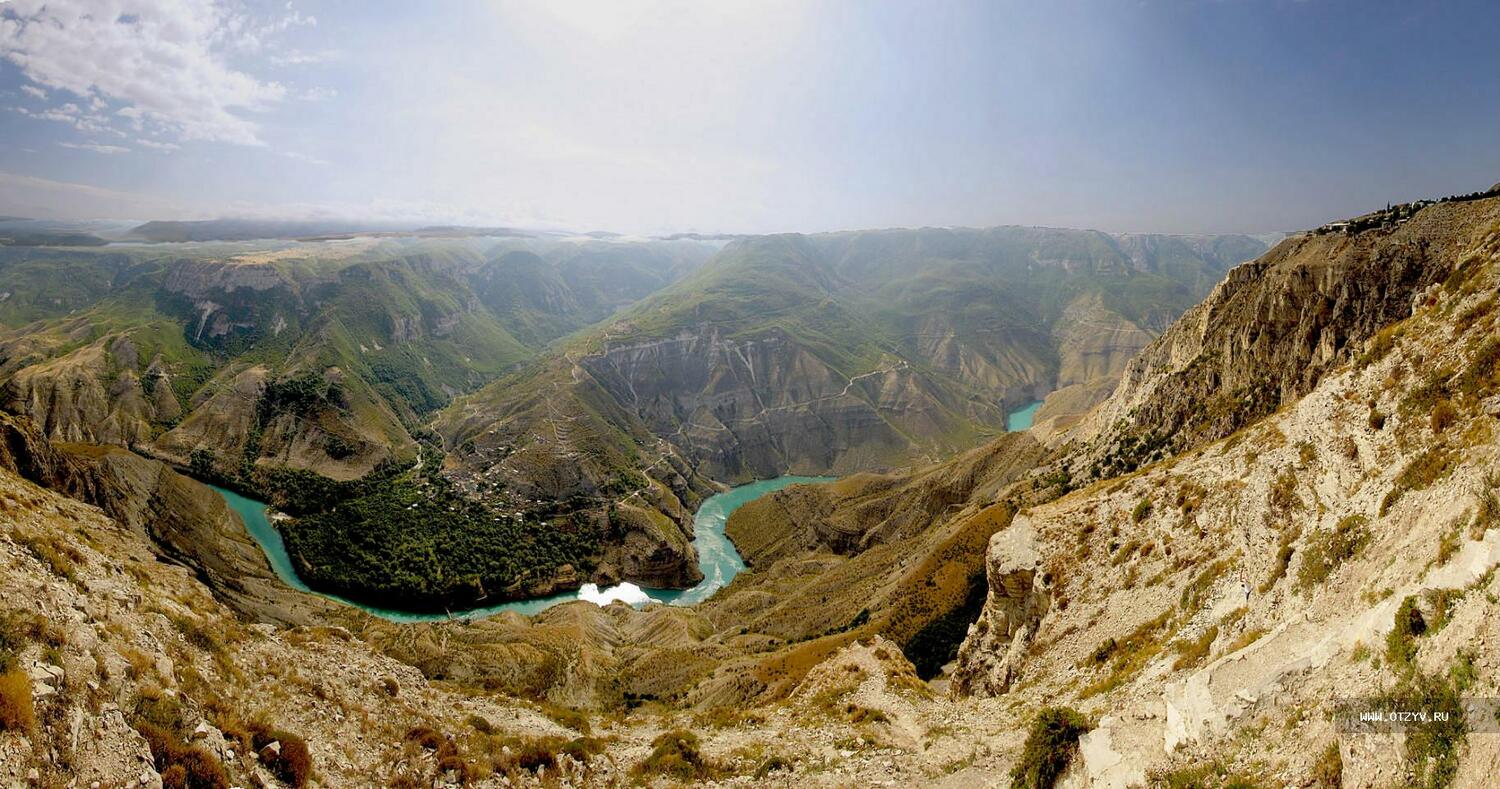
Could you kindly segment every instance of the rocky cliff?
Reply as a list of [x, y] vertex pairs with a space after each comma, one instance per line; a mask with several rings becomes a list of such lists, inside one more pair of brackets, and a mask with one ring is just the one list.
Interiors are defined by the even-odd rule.
[[1194, 308], [1129, 364], [1116, 391], [1068, 438], [1093, 444], [1089, 476], [1110, 476], [1204, 441], [1223, 437], [1307, 393], [1324, 374], [1360, 354], [1377, 331], [1410, 315], [1431, 287], [1450, 278], [1476, 237], [1500, 216], [1500, 199], [1432, 204], [1395, 229], [1348, 235], [1301, 234], [1284, 240], [1264, 256], [1235, 268], [1203, 303]]
[[[1092, 464], [1097, 447], [1131, 448], [1121, 435], [1167, 435], [1137, 458], [1138, 471], [1109, 479], [1118, 465], [1099, 466], [1103, 481], [1029, 508], [989, 542], [987, 599], [960, 652], [953, 688], [962, 693], [1066, 702], [1090, 715], [1096, 727], [1082, 738], [1068, 785], [1115, 786], [1215, 775], [1224, 780], [1287, 782], [1324, 773], [1344, 785], [1483, 785], [1498, 753], [1487, 737], [1458, 730], [1404, 741], [1392, 733], [1355, 735], [1334, 725], [1337, 700], [1364, 697], [1417, 706], [1495, 692], [1500, 666], [1488, 657], [1498, 642], [1495, 569], [1500, 562], [1500, 350], [1495, 333], [1500, 262], [1500, 199], [1429, 206], [1401, 226], [1340, 237], [1296, 237], [1242, 268], [1134, 361], [1114, 395], [1057, 445]], [[1258, 733], [1300, 718], [1295, 737], [1258, 737]], [[1477, 732], [1494, 712], [1474, 710], [1467, 719]]]
[[259, 546], [247, 534], [237, 515], [227, 507], [223, 498], [204, 485], [175, 472], [165, 464], [116, 447], [47, 441], [26, 419], [0, 414], [0, 468], [99, 508], [118, 525], [131, 530], [154, 548], [163, 560], [188, 568], [231, 608], [257, 620], [278, 623], [306, 623], [333, 610], [327, 603], [287, 588], [273, 572]]

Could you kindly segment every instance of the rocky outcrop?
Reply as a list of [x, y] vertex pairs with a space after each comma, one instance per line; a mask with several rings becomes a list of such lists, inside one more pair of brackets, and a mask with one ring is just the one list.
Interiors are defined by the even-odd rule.
[[57, 440], [125, 445], [147, 442], [153, 437], [155, 424], [164, 419], [174, 418], [181, 412], [168, 386], [159, 378], [141, 378], [138, 374], [135, 347], [126, 337], [105, 337], [68, 354], [23, 368], [4, 384], [0, 407], [12, 412], [31, 415], [48, 436]]
[[318, 621], [334, 608], [325, 601], [287, 588], [274, 573], [265, 556], [221, 496], [204, 485], [178, 473], [165, 464], [115, 447], [49, 442], [24, 418], [0, 414], [0, 468], [98, 508], [115, 521], [149, 541], [162, 559], [188, 567], [226, 603], [250, 619], [282, 624]]
[[[1495, 567], [1500, 564], [1500, 514], [1494, 470], [1500, 426], [1486, 404], [1500, 384], [1495, 288], [1500, 278], [1500, 199], [1428, 206], [1398, 228], [1293, 239], [1233, 274], [1202, 307], [1186, 315], [1133, 363], [1113, 397], [1082, 424], [1100, 443], [1061, 444], [1057, 452], [1091, 461], [1132, 423], [1182, 431], [1184, 449], [1169, 441], [1138, 457], [1137, 470], [1031, 506], [990, 543], [986, 607], [962, 647], [952, 686], [958, 692], [1077, 707], [1100, 722], [1084, 739], [1065, 785], [1124, 787], [1212, 760], [1252, 773], [1271, 763], [1290, 776], [1341, 769], [1345, 785], [1405, 785], [1436, 769], [1388, 736], [1355, 736], [1335, 726], [1334, 700], [1407, 694], [1415, 680], [1454, 694], [1484, 694], [1497, 685], [1493, 661], [1475, 659], [1496, 644]], [[1457, 785], [1482, 785], [1495, 751], [1472, 736], [1462, 755], [1445, 766]], [[1228, 410], [1208, 382], [1266, 390], [1267, 401]], [[1259, 739], [1255, 734], [1296, 714], [1296, 738]], [[1396, 628], [1402, 607], [1419, 611], [1423, 622]]]
[[1042, 559], [1029, 519], [1018, 515], [1008, 528], [998, 532], [991, 538], [986, 554], [987, 597], [980, 618], [970, 627], [959, 653], [959, 667], [952, 677], [954, 691], [962, 695], [976, 694], [997, 695], [1008, 691], [1016, 679], [1041, 620], [1047, 613], [1051, 600], [1049, 588], [1051, 580], [1041, 566]]
[[1109, 476], [1202, 442], [1221, 438], [1309, 392], [1325, 374], [1360, 354], [1378, 330], [1410, 315], [1425, 289], [1446, 279], [1461, 263], [1466, 246], [1500, 217], [1500, 197], [1461, 203], [1431, 205], [1395, 230], [1374, 230], [1350, 236], [1303, 234], [1286, 239], [1260, 258], [1235, 268], [1204, 302], [1190, 311], [1130, 363], [1113, 395], [1067, 438], [1090, 444], [1088, 476]]

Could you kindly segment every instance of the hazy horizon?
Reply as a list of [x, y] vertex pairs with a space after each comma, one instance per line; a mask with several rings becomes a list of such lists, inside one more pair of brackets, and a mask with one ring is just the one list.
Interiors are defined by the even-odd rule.
[[1153, 234], [1266, 233], [1297, 230], [1399, 201], [1481, 190], [1500, 179], [1499, 7], [1492, 3], [1239, 2], [840, 4], [775, 2], [455, 3], [440, 8], [331, 2], [180, 4], [153, 0], [12, 0], [0, 4], [0, 214], [52, 219], [327, 219], [610, 231], [632, 235], [807, 232], [900, 227], [1051, 226]]

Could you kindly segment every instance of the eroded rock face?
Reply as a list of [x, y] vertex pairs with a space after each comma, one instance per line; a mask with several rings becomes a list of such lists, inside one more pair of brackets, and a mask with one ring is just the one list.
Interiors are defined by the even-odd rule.
[[[846, 471], [865, 466], [876, 466], [942, 443], [942, 436], [967, 429], [954, 416], [965, 408], [904, 361], [897, 360], [850, 380], [779, 329], [751, 338], [729, 338], [718, 326], [706, 325], [665, 339], [621, 344], [580, 362], [616, 402], [632, 409], [654, 434], [666, 437], [702, 464], [701, 471], [713, 478], [731, 480], [772, 477], [792, 469]], [[998, 422], [1004, 415], [992, 406], [987, 421]]]
[[1187, 313], [1127, 366], [1117, 390], [1069, 436], [1095, 445], [1089, 456], [1097, 476], [1110, 476], [1196, 444], [1221, 438], [1311, 391], [1324, 374], [1358, 355], [1379, 329], [1412, 314], [1418, 296], [1448, 276], [1475, 233], [1500, 218], [1500, 198], [1429, 206], [1395, 231], [1362, 233], [1354, 236], [1305, 234], [1288, 238], [1260, 258], [1234, 268], [1205, 301]]
[[971, 626], [959, 653], [958, 665], [953, 678], [953, 691], [960, 695], [1000, 695], [1009, 690], [1023, 663], [1026, 649], [1051, 604], [1050, 582], [1041, 566], [1041, 558], [1029, 517], [1017, 514], [1010, 527], [993, 535], [988, 546], [986, 572], [989, 591], [979, 620]]
[[47, 487], [99, 508], [116, 522], [148, 540], [160, 558], [189, 568], [223, 601], [242, 614], [261, 621], [304, 625], [333, 608], [324, 600], [289, 589], [275, 576], [262, 552], [221, 497], [206, 486], [180, 474], [162, 462], [142, 457], [120, 448], [72, 444], [52, 445], [24, 418], [0, 413], [0, 467], [36, 484]]

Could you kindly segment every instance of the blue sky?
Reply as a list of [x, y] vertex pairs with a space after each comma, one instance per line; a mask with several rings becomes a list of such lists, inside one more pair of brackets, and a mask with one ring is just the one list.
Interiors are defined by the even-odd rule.
[[1297, 229], [1395, 201], [1485, 188], [1500, 179], [1500, 9], [1496, 2], [1360, 1], [837, 2], [626, 0], [407, 3], [133, 0], [0, 0], [0, 214], [52, 217], [168, 218], [333, 216], [660, 232], [681, 231], [772, 232], [891, 226], [1033, 224], [1160, 232], [1253, 232]]

